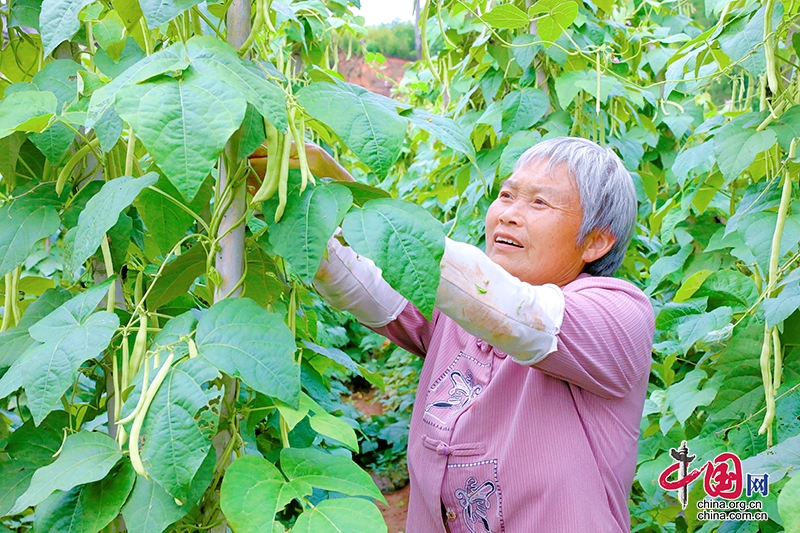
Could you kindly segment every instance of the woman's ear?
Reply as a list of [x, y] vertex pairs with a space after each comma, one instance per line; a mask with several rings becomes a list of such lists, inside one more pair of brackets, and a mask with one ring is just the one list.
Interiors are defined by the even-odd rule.
[[602, 230], [594, 230], [588, 235], [584, 244], [584, 250], [582, 256], [582, 260], [586, 263], [590, 263], [599, 259], [609, 252], [616, 242], [616, 237], [610, 233], [607, 228]]

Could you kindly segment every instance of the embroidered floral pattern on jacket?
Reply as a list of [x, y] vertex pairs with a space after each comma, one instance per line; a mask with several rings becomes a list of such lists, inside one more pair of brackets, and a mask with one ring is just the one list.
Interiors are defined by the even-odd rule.
[[429, 411], [432, 407], [459, 410], [464, 408], [480, 394], [483, 390], [483, 386], [475, 382], [472, 372], [468, 369], [465, 374], [457, 370], [451, 372], [449, 377], [454, 386], [449, 390], [449, 397], [444, 401], [436, 401], [426, 405], [425, 412]]
[[484, 481], [479, 487], [476, 477], [469, 477], [466, 482], [465, 488], [460, 488], [455, 491], [455, 495], [462, 507], [462, 514], [467, 527], [471, 533], [479, 533], [475, 526], [479, 524], [484, 528], [479, 531], [485, 533], [491, 533], [487, 512], [491, 507], [491, 503], [489, 499], [496, 491], [495, 483], [489, 480]]

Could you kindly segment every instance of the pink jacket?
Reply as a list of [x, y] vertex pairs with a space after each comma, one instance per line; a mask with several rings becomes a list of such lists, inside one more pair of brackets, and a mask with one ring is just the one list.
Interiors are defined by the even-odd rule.
[[647, 297], [630, 283], [616, 279], [583, 275], [563, 288], [565, 309], [556, 351], [529, 368], [470, 334], [438, 310], [428, 322], [411, 303], [389, 324], [376, 330], [407, 350], [425, 357], [410, 429], [408, 459], [411, 484], [407, 533], [444, 533], [443, 516], [451, 533], [611, 532], [630, 531], [627, 502], [635, 471], [640, 420], [647, 389], [654, 327], [653, 309]]

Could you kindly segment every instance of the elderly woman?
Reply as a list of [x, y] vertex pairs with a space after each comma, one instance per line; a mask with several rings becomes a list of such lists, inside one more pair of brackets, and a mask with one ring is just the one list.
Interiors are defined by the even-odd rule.
[[[557, 138], [541, 142], [523, 154], [486, 215], [486, 251], [447, 239], [435, 309], [430, 321], [382, 279], [378, 267], [332, 238], [314, 285], [331, 305], [350, 312], [361, 322], [406, 349], [425, 358], [409, 433], [408, 461], [411, 484], [407, 533], [629, 532], [627, 502], [635, 471], [640, 420], [647, 389], [654, 325], [653, 310], [647, 297], [630, 283], [611, 277], [621, 264], [632, 235], [636, 216], [636, 197], [631, 177], [615, 154], [585, 139]], [[315, 157], [318, 175], [342, 176], [343, 171], [331, 158]]]

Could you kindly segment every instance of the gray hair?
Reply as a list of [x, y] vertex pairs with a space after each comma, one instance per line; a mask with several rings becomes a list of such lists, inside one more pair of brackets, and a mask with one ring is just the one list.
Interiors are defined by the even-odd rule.
[[582, 244], [593, 230], [607, 230], [616, 238], [616, 242], [604, 256], [586, 265], [583, 271], [596, 276], [612, 276], [623, 262], [629, 244], [632, 238], [637, 214], [637, 199], [632, 179], [619, 157], [611, 150], [586, 139], [570, 137], [558, 137], [540, 142], [522, 154], [515, 166], [514, 171], [534, 163], [547, 161], [547, 171], [552, 173], [556, 166], [566, 162], [569, 175], [577, 185], [583, 216], [578, 237], [578, 244]]

